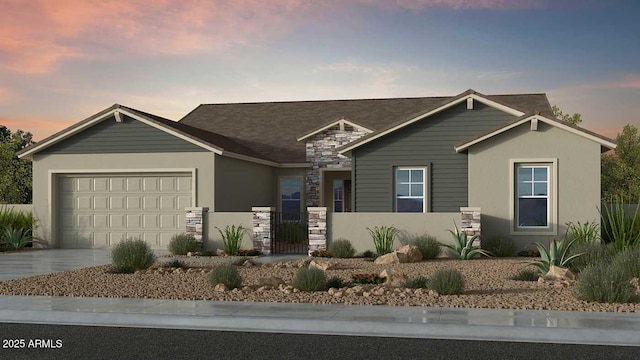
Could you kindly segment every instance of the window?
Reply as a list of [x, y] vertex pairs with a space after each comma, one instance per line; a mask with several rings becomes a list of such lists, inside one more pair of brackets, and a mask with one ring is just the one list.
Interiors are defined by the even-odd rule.
[[301, 178], [280, 178], [280, 208], [283, 220], [297, 220], [300, 218], [301, 210], [301, 202], [302, 182]]
[[551, 166], [546, 164], [532, 165], [518, 164], [516, 167], [516, 174], [517, 178], [516, 182], [517, 190], [516, 213], [517, 224], [519, 228], [549, 228], [550, 220], [550, 203], [551, 183], [550, 179], [551, 173]]
[[425, 212], [425, 168], [399, 167], [395, 171], [395, 206], [396, 212]]
[[333, 198], [334, 212], [343, 212], [344, 210], [344, 191], [343, 180], [333, 180]]

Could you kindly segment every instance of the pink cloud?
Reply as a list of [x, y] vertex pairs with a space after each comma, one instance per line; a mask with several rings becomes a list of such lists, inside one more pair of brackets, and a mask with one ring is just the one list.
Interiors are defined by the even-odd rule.
[[13, 132], [20, 130], [32, 133], [35, 141], [41, 140], [71, 125], [75, 122], [73, 121], [49, 118], [6, 118], [0, 117], [0, 125], [5, 126]]

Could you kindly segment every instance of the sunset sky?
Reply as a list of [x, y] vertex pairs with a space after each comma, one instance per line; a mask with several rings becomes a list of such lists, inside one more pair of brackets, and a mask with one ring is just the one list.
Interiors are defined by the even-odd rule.
[[485, 94], [541, 92], [567, 113], [581, 112], [584, 127], [614, 138], [626, 123], [640, 127], [640, 1], [594, 0], [295, 0], [274, 1], [246, 0], [132, 0], [110, 1], [86, 0], [0, 0], [0, 125], [32, 132], [37, 141], [116, 103], [177, 120], [201, 103], [208, 103], [455, 95], [470, 88]]

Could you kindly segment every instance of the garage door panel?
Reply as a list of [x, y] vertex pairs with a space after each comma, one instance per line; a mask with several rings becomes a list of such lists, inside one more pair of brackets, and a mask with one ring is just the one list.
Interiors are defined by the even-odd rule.
[[160, 215], [160, 229], [164, 229], [175, 228], [176, 226], [176, 216], [174, 215]]
[[159, 190], [159, 178], [155, 177], [146, 177], [142, 179], [143, 189], [144, 192], [158, 192]]
[[82, 232], [84, 233], [79, 233], [77, 236], [76, 243], [78, 248], [92, 248], [93, 246], [93, 233]]
[[130, 177], [125, 179], [126, 185], [126, 191], [129, 192], [140, 192], [142, 189], [142, 179], [138, 177]]
[[94, 232], [93, 237], [93, 247], [96, 248], [108, 248], [109, 246], [109, 233], [107, 232]]
[[185, 176], [183, 177], [178, 177], [176, 178], [177, 182], [177, 188], [176, 190], [181, 193], [187, 193], [191, 191], [192, 189], [192, 182], [191, 177], [187, 177]]
[[151, 196], [144, 196], [143, 199], [143, 209], [146, 210], [158, 210], [159, 201], [158, 196], [155, 195]]
[[163, 193], [171, 192], [175, 192], [176, 190], [176, 178], [174, 177], [164, 177], [160, 178], [160, 192], [165, 192]]
[[160, 235], [156, 232], [146, 232], [142, 234], [142, 239], [147, 243], [154, 248], [156, 248], [160, 247], [160, 243], [158, 242], [159, 236]]
[[139, 196], [127, 196], [126, 198], [127, 210], [140, 210], [141, 208], [141, 197]]
[[159, 233], [159, 235], [160, 240], [159, 245], [160, 248], [166, 248], [169, 244], [172, 238], [175, 234], [176, 233], [166, 232], [163, 232]]
[[125, 179], [121, 177], [111, 177], [110, 179], [109, 177], [110, 191], [113, 192], [121, 192], [125, 191]]
[[144, 214], [143, 217], [143, 227], [146, 229], [157, 229], [159, 226], [159, 215], [155, 214]]
[[174, 196], [160, 196], [160, 210], [175, 210], [176, 208], [176, 197]]
[[77, 217], [78, 222], [77, 223], [78, 228], [91, 228], [93, 227], [93, 223], [92, 218], [94, 217], [90, 214], [79, 214]]
[[186, 195], [182, 196], [178, 196], [177, 199], [177, 210], [183, 210], [187, 207], [190, 207], [191, 205], [191, 196], [189, 195]]
[[142, 226], [142, 215], [137, 214], [131, 214], [133, 215], [128, 215], [126, 216], [127, 226], [126, 224], [127, 229], [140, 229]]
[[125, 215], [123, 214], [111, 214], [110, 217], [110, 228], [116, 228], [114, 229], [121, 228], [125, 228]]
[[90, 196], [78, 196], [76, 200], [76, 209], [79, 210], [91, 210], [93, 206], [92, 207], [92, 202], [93, 198]]
[[104, 192], [108, 191], [109, 187], [109, 179], [107, 178], [94, 178], [93, 181], [93, 187], [94, 191], [99, 192]]
[[109, 197], [107, 196], [95, 196], [93, 200], [93, 209], [96, 210], [108, 210], [109, 208]]
[[127, 234], [124, 232], [112, 232], [110, 233], [109, 234], [109, 243], [111, 247], [115, 246], [116, 245], [120, 242], [126, 239], [125, 235]]
[[109, 199], [110, 205], [110, 210], [124, 210], [125, 208], [125, 197], [123, 196], [116, 196], [112, 195]]
[[77, 181], [77, 186], [76, 191], [81, 192], [91, 192], [93, 189], [92, 183], [92, 179], [90, 178], [78, 178]]

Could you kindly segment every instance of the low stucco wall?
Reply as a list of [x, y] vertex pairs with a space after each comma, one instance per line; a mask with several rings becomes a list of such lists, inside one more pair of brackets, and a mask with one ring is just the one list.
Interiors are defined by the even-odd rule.
[[241, 225], [249, 230], [245, 236], [241, 244], [241, 249], [253, 249], [253, 232], [252, 230], [253, 212], [209, 212], [205, 221], [205, 229], [204, 234], [205, 242], [204, 246], [206, 250], [224, 249], [221, 235], [216, 227], [224, 231], [225, 227], [233, 225], [237, 226]]
[[[402, 213], [327, 213], [328, 231], [328, 245], [334, 239], [343, 238], [349, 240], [358, 252], [369, 250], [376, 251], [367, 227], [372, 229], [376, 226], [393, 226], [407, 234], [428, 234], [434, 237], [439, 241], [448, 244], [452, 243], [452, 236], [447, 230], [453, 230], [456, 226], [460, 228], [461, 217], [460, 213], [420, 213], [416, 214]], [[400, 242], [397, 238], [393, 248], [400, 246]]]

